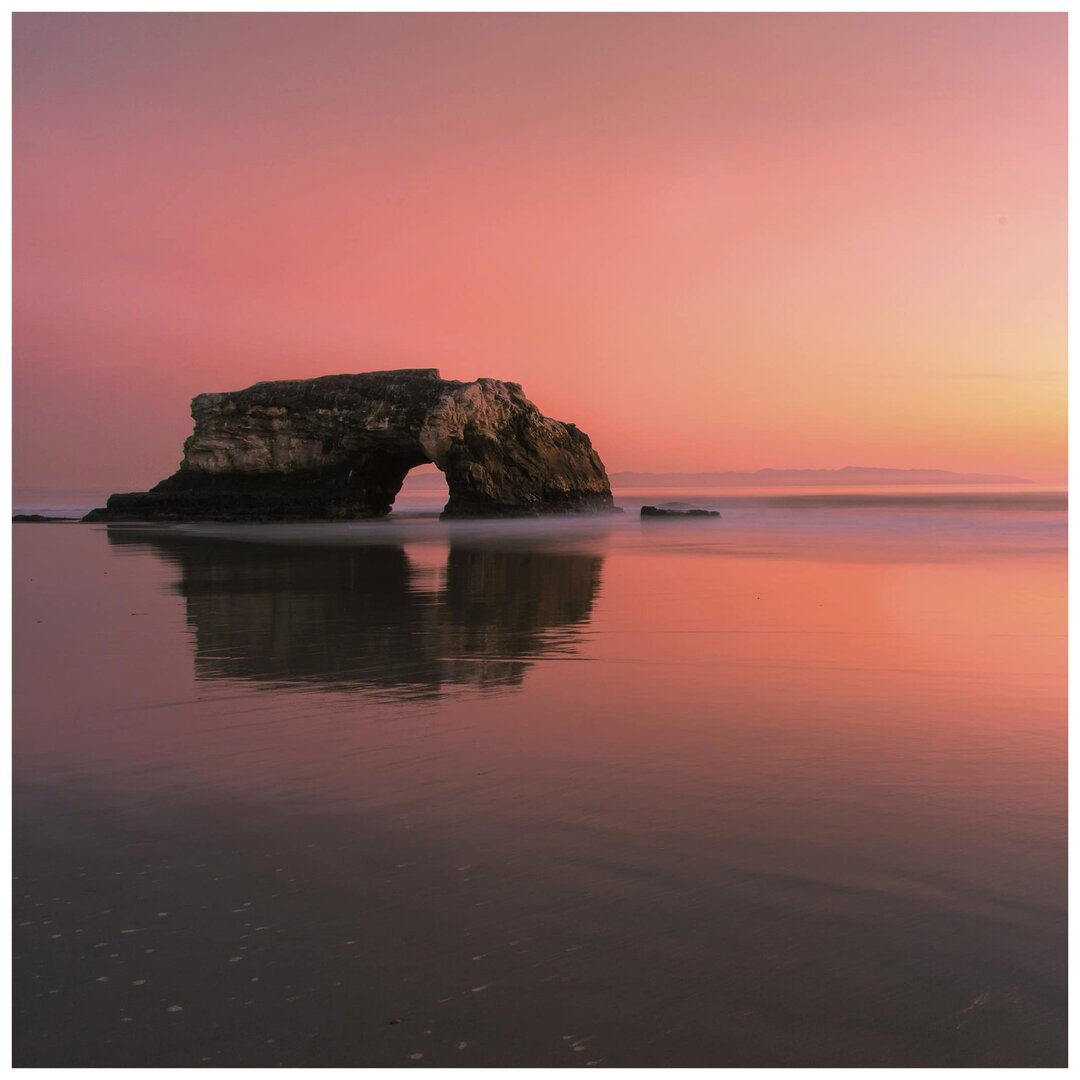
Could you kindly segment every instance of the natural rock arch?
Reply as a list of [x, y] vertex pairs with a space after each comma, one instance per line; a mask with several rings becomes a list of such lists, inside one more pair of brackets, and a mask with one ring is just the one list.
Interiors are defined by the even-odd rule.
[[519, 385], [486, 378], [467, 383], [442, 379], [436, 369], [415, 369], [259, 383], [238, 392], [201, 394], [191, 402], [195, 430], [185, 443], [180, 470], [147, 492], [112, 495], [105, 509], [93, 511], [87, 520], [243, 520], [346, 519], [386, 516], [410, 469], [432, 461], [446, 476], [450, 496], [443, 517], [534, 514], [614, 509], [609, 483], [603, 464], [586, 435], [573, 425], [547, 418], [525, 397]]

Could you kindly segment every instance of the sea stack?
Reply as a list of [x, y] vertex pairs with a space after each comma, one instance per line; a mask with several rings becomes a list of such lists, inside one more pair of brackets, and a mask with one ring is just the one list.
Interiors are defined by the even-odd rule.
[[178, 471], [147, 492], [112, 494], [105, 508], [92, 511], [86, 521], [245, 521], [334, 520], [384, 517], [389, 511], [409, 469], [432, 462], [446, 475], [450, 497], [442, 517], [511, 516], [614, 510], [606, 469], [586, 434], [571, 424], [544, 417], [518, 384], [483, 378], [468, 383], [442, 379], [436, 369], [409, 369], [258, 383], [242, 391], [199, 394], [190, 405], [195, 424]]

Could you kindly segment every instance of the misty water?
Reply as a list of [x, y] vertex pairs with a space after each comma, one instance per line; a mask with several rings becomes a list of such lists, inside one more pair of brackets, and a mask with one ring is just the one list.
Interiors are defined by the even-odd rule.
[[[436, 520], [437, 493], [407, 496], [387, 522], [264, 526], [19, 525], [14, 529], [15, 1065], [766, 1066], [1029, 1066], [1065, 1064], [1066, 497], [1042, 490], [834, 490], [617, 492], [623, 516], [451, 524]], [[638, 506], [675, 501], [722, 510], [721, 520], [640, 522]]]

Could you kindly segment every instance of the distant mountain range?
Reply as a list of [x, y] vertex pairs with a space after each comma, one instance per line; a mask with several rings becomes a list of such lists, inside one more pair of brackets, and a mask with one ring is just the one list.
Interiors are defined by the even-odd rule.
[[1030, 483], [1025, 479], [1016, 476], [970, 473], [961, 473], [935, 469], [898, 469], [849, 466], [837, 469], [763, 469], [752, 472], [727, 471], [686, 473], [682, 472], [657, 473], [624, 471], [609, 474], [614, 487], [694, 487], [745, 486], [908, 485], [1011, 484]]
[[[785, 486], [926, 485], [1026, 484], [1031, 482], [1017, 476], [956, 472], [933, 469], [898, 469], [849, 466], [837, 469], [763, 469], [752, 472], [727, 471], [703, 472], [647, 472], [625, 471], [609, 473], [613, 487], [640, 487], [663, 488], [686, 487]], [[405, 489], [418, 493], [426, 491], [446, 491], [446, 478], [432, 466], [424, 466], [409, 474]]]

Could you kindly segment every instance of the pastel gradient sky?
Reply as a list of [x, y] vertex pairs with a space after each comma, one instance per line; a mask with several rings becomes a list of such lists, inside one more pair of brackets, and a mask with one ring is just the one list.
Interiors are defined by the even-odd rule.
[[407, 366], [439, 367], [445, 377], [517, 380], [544, 412], [586, 429], [610, 469], [690, 470], [861, 465], [1009, 472], [1046, 482], [1064, 480], [1066, 424], [1066, 23], [1065, 14], [681, 15], [18, 15], [14, 17], [14, 421], [16, 490], [129, 490], [150, 485], [177, 467], [193, 394], [274, 379]]

